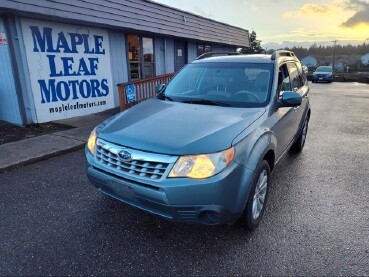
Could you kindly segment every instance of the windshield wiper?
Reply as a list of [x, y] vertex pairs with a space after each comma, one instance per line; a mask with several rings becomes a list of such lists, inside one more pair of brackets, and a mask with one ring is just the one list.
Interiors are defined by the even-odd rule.
[[227, 107], [231, 105], [223, 102], [222, 102], [210, 100], [202, 99], [191, 99], [193, 100], [188, 100], [182, 101], [183, 103], [196, 104], [211, 105], [218, 106], [222, 106]]
[[162, 100], [165, 99], [165, 100], [174, 101], [174, 99], [168, 96], [167, 97], [163, 91], [162, 93], [158, 94], [157, 97]]
[[174, 101], [174, 99], [170, 97], [165, 95], [166, 94], [163, 94], [164, 98], [165, 99], [170, 101]]

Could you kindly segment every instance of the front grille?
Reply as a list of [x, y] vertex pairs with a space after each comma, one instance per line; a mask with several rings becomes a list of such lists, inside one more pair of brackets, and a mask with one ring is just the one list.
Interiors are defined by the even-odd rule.
[[[120, 174], [124, 176], [133, 177], [139, 179], [155, 181], [162, 181], [168, 174], [173, 164], [177, 159], [177, 157], [145, 152], [127, 148], [98, 139], [96, 145], [95, 161], [102, 166]], [[131, 156], [131, 160], [123, 160], [118, 156], [121, 151], [129, 152]]]

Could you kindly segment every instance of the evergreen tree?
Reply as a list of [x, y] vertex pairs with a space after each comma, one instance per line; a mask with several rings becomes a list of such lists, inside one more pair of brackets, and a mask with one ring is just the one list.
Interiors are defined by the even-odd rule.
[[257, 54], [262, 53], [265, 51], [261, 46], [261, 41], [259, 40], [257, 40], [256, 36], [257, 36], [255, 31], [252, 31], [252, 32], [249, 37], [250, 39], [250, 47], [245, 47], [241, 48], [240, 53], [245, 54]]

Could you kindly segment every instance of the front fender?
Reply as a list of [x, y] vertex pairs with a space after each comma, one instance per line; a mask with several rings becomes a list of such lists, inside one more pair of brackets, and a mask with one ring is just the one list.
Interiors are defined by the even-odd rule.
[[276, 138], [274, 134], [270, 129], [266, 128], [259, 128], [250, 134], [245, 138], [235, 145], [236, 153], [235, 162], [253, 171], [254, 171], [259, 163], [269, 151], [273, 151], [273, 155], [275, 153], [277, 142]]

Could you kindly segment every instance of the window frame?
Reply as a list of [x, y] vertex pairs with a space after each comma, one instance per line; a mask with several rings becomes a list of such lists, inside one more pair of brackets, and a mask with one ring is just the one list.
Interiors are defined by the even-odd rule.
[[[298, 67], [295, 62], [290, 62], [292, 61], [288, 62], [287, 61], [288, 74], [289, 72], [291, 87], [292, 91], [298, 92], [296, 91], [298, 91], [302, 88], [303, 84], [302, 79], [300, 73], [298, 69]], [[294, 71], [290, 71], [290, 67], [294, 67], [296, 69], [297, 77], [296, 75], [298, 82], [298, 86], [296, 87], [294, 87], [295, 77], [293, 79], [290, 73]]]
[[[203, 54], [207, 53], [212, 52], [212, 44], [208, 43], [198, 43], [197, 46], [197, 57], [198, 57]], [[203, 50], [202, 51], [204, 52], [200, 53], [199, 49], [201, 46]], [[206, 51], [206, 49], [207, 47], [209, 51]]]
[[284, 67], [282, 74], [286, 74], [287, 72], [287, 76], [283, 75], [284, 79], [283, 78], [280, 88], [279, 85], [279, 72], [278, 74], [277, 84], [277, 88], [278, 92], [276, 95], [277, 95], [277, 99], [279, 102], [284, 92], [289, 90], [281, 90], [283, 81], [284, 80], [288, 77], [289, 81], [290, 87], [291, 90], [288, 91], [292, 91], [292, 87], [291, 80], [287, 64], [287, 62], [284, 63], [280, 64], [278, 68], [278, 72], [280, 71], [281, 68]]
[[[143, 80], [144, 79], [154, 77], [156, 76], [156, 65], [155, 44], [155, 38], [153, 37], [147, 36], [130, 33], [126, 35], [126, 50], [127, 48], [126, 54], [127, 58], [128, 74], [128, 80], [131, 81]], [[139, 41], [139, 57], [138, 61], [131, 61], [129, 58], [130, 49], [129, 48], [129, 36], [134, 36], [138, 37]], [[153, 62], [148, 62], [144, 60], [144, 53], [143, 40], [146, 39], [150, 39], [152, 40], [153, 52]], [[153, 68], [153, 72], [152, 76], [148, 77], [147, 78], [144, 70], [145, 66], [145, 63], [149, 63], [152, 64]], [[131, 64], [137, 64], [138, 68], [138, 70], [139, 78], [132, 78], [131, 68]]]

